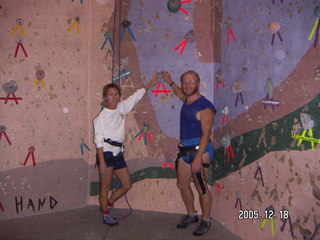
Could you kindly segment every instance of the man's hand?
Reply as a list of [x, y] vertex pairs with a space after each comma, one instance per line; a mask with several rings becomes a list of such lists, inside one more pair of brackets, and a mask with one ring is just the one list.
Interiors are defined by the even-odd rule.
[[195, 157], [193, 161], [192, 162], [191, 167], [192, 171], [194, 174], [201, 171], [202, 163], [202, 159], [198, 157]]
[[173, 83], [171, 76], [169, 72], [164, 72], [164, 80], [169, 84]]
[[[174, 83], [169, 72], [164, 72], [164, 79], [170, 86], [171, 84], [171, 88], [172, 88], [174, 93], [181, 101], [185, 101], [186, 100], [186, 96], [183, 92], [181, 88]], [[175, 84], [172, 84], [173, 83]]]

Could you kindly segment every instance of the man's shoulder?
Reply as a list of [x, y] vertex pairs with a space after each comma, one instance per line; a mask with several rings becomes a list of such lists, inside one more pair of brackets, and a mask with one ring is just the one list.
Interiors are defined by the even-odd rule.
[[213, 103], [204, 96], [202, 96], [201, 99], [202, 105], [204, 103], [208, 105], [214, 106]]
[[211, 101], [206, 98], [207, 97], [202, 96], [202, 105], [207, 108], [210, 107], [208, 108], [212, 109], [215, 113], [216, 111], [215, 107]]

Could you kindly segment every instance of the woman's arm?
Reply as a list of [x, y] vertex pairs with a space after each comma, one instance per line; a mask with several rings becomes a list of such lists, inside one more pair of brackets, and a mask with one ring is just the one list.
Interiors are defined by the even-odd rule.
[[144, 87], [146, 91], [150, 88], [156, 85], [157, 84], [156, 73], [157, 72], [154, 72], [151, 80], [148, 84]]
[[157, 84], [156, 76], [155, 72], [150, 82], [143, 88], [138, 90], [132, 95], [125, 100], [119, 103], [120, 106], [118, 107], [121, 107], [121, 112], [124, 114], [126, 114], [132, 110], [135, 105], [139, 102], [144, 95], [147, 90]]

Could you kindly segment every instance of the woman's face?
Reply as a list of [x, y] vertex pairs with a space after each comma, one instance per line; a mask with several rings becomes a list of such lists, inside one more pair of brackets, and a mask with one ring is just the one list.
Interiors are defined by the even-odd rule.
[[110, 88], [109, 88], [105, 97], [104, 98], [104, 99], [106, 103], [106, 107], [109, 109], [116, 109], [117, 107], [117, 105], [120, 101], [120, 95], [117, 89], [112, 87]]

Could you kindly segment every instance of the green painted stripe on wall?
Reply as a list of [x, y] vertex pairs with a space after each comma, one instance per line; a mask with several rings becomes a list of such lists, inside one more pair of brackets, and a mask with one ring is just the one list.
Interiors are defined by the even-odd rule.
[[[235, 154], [235, 158], [230, 160], [230, 163], [227, 163], [223, 147], [219, 149], [215, 150], [215, 155], [216, 165], [212, 172], [213, 180], [217, 180], [222, 178], [233, 172], [238, 170], [242, 167], [247, 165], [259, 159], [268, 153], [274, 151], [280, 151], [285, 150], [289, 151], [294, 150], [307, 150], [311, 149], [311, 142], [302, 141], [303, 149], [301, 147], [297, 147], [297, 143], [292, 145], [294, 139], [292, 136], [293, 125], [301, 122], [300, 117], [300, 113], [310, 114], [312, 119], [315, 123], [315, 127], [313, 129], [313, 136], [316, 140], [320, 138], [320, 94], [318, 94], [312, 101], [293, 112], [276, 121], [269, 123], [263, 128], [257, 129], [236, 137], [231, 140], [231, 145]], [[240, 163], [244, 156], [244, 151], [246, 155], [245, 161], [240, 164]], [[265, 138], [260, 138], [264, 130], [265, 134]], [[281, 111], [281, 108], [276, 108], [275, 111]], [[263, 145], [265, 140], [267, 146]], [[271, 112], [266, 114], [272, 114]]]

